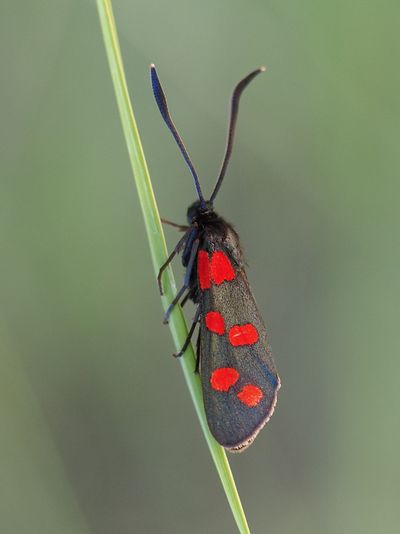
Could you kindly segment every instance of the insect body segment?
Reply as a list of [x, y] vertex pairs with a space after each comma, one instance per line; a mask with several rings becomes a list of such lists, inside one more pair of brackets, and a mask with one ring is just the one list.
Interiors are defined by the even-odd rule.
[[180, 136], [170, 116], [166, 99], [154, 66], [151, 65], [151, 78], [154, 95], [163, 118], [176, 141], [193, 177], [198, 199], [187, 210], [188, 226], [173, 224], [185, 233], [161, 269], [158, 276], [159, 287], [162, 293], [162, 273], [178, 252], [182, 252], [182, 263], [186, 270], [183, 285], [169, 306], [164, 317], [166, 323], [175, 305], [191, 299], [197, 307], [188, 336], [178, 356], [184, 353], [198, 324], [199, 329], [196, 370], [200, 373], [205, 410], [210, 431], [218, 442], [228, 450], [239, 451], [247, 447], [270, 418], [274, 410], [280, 383], [271, 354], [266, 329], [257, 307], [244, 270], [245, 265], [238, 236], [233, 227], [214, 211], [213, 203], [223, 181], [232, 150], [241, 94], [252, 79], [265, 69], [261, 68], [252, 72], [237, 84], [232, 95], [226, 149], [217, 181], [209, 200], [203, 196], [196, 172]]

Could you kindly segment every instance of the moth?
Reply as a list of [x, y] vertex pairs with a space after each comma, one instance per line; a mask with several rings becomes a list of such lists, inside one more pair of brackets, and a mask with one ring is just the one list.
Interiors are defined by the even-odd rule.
[[187, 225], [180, 225], [163, 220], [184, 232], [182, 237], [160, 270], [158, 276], [158, 284], [162, 295], [162, 276], [164, 271], [178, 253], [182, 254], [182, 263], [185, 268], [184, 283], [165, 312], [164, 323], [167, 323], [173, 308], [180, 302], [182, 306], [190, 298], [197, 306], [193, 321], [186, 340], [177, 356], [183, 356], [198, 324], [196, 372], [200, 373], [205, 411], [210, 430], [217, 442], [229, 451], [242, 451], [251, 444], [257, 435], [273, 414], [280, 385], [280, 380], [273, 361], [266, 328], [259, 312], [246, 275], [245, 262], [238, 235], [233, 226], [215, 212], [214, 202], [225, 176], [232, 151], [240, 100], [243, 91], [252, 80], [266, 68], [261, 67], [251, 72], [235, 86], [231, 99], [226, 150], [216, 184], [208, 201], [203, 195], [197, 174], [187, 151], [170, 115], [166, 98], [154, 65], [151, 65], [151, 78], [153, 93], [161, 115], [174, 138], [192, 175], [198, 198], [187, 209]]

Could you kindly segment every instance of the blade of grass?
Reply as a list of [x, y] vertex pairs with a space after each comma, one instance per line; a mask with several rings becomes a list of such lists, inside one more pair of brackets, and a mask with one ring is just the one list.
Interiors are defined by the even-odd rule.
[[[145, 158], [134, 116], [126, 82], [112, 7], [111, 0], [97, 0], [97, 5], [117, 102], [134, 177], [144, 218], [155, 274], [167, 258], [167, 248]], [[250, 534], [249, 529], [232, 474], [224, 449], [215, 441], [209, 431], [204, 411], [200, 381], [198, 376], [194, 374], [195, 358], [193, 348], [190, 344], [184, 356], [180, 360], [187, 385], [199, 419], [204, 435], [238, 528], [242, 534]], [[176, 306], [171, 315], [169, 324], [174, 343], [177, 351], [182, 347], [187, 335], [187, 326], [180, 307]], [[171, 269], [168, 268], [163, 279], [165, 294], [162, 298], [164, 310], [172, 299], [177, 290]]]

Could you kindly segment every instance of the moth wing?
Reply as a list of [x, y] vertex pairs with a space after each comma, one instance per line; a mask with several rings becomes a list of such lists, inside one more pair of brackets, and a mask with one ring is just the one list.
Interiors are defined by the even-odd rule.
[[[200, 340], [199, 346], [200, 370], [205, 410], [211, 432], [217, 441], [226, 448], [235, 451], [241, 450], [248, 446], [271, 417], [276, 403], [280, 382], [271, 354], [265, 326], [259, 312], [244, 271], [238, 269], [233, 280], [217, 285], [212, 284], [210, 288], [202, 293], [201, 304]], [[223, 318], [223, 334], [219, 323], [217, 333], [209, 328], [217, 329], [210, 320], [210, 312], [216, 313]], [[239, 344], [247, 340], [251, 343]], [[247, 332], [240, 331], [243, 326]], [[243, 325], [252, 325], [252, 329]]]

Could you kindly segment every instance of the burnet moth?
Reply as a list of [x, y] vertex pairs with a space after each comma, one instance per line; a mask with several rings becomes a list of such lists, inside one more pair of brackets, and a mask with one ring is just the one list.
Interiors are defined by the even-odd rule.
[[224, 178], [232, 150], [240, 98], [244, 89], [264, 68], [255, 69], [237, 84], [232, 95], [226, 149], [218, 179], [209, 200], [204, 199], [195, 169], [179, 134], [170, 116], [166, 99], [154, 65], [151, 65], [151, 79], [154, 96], [164, 121], [171, 132], [191, 172], [198, 198], [187, 210], [188, 225], [180, 225], [162, 220], [185, 232], [159, 272], [158, 283], [162, 295], [162, 274], [177, 253], [182, 252], [182, 263], [186, 270], [183, 285], [169, 306], [163, 319], [166, 324], [172, 311], [179, 302], [183, 305], [189, 298], [198, 306], [187, 338], [177, 357], [183, 355], [189, 344], [197, 324], [200, 324], [197, 345], [196, 372], [200, 373], [205, 410], [210, 430], [217, 442], [230, 451], [241, 451], [248, 447], [272, 415], [276, 404], [280, 381], [272, 358], [266, 330], [248, 282], [245, 270], [245, 262], [237, 234], [233, 227], [214, 211], [214, 201]]

